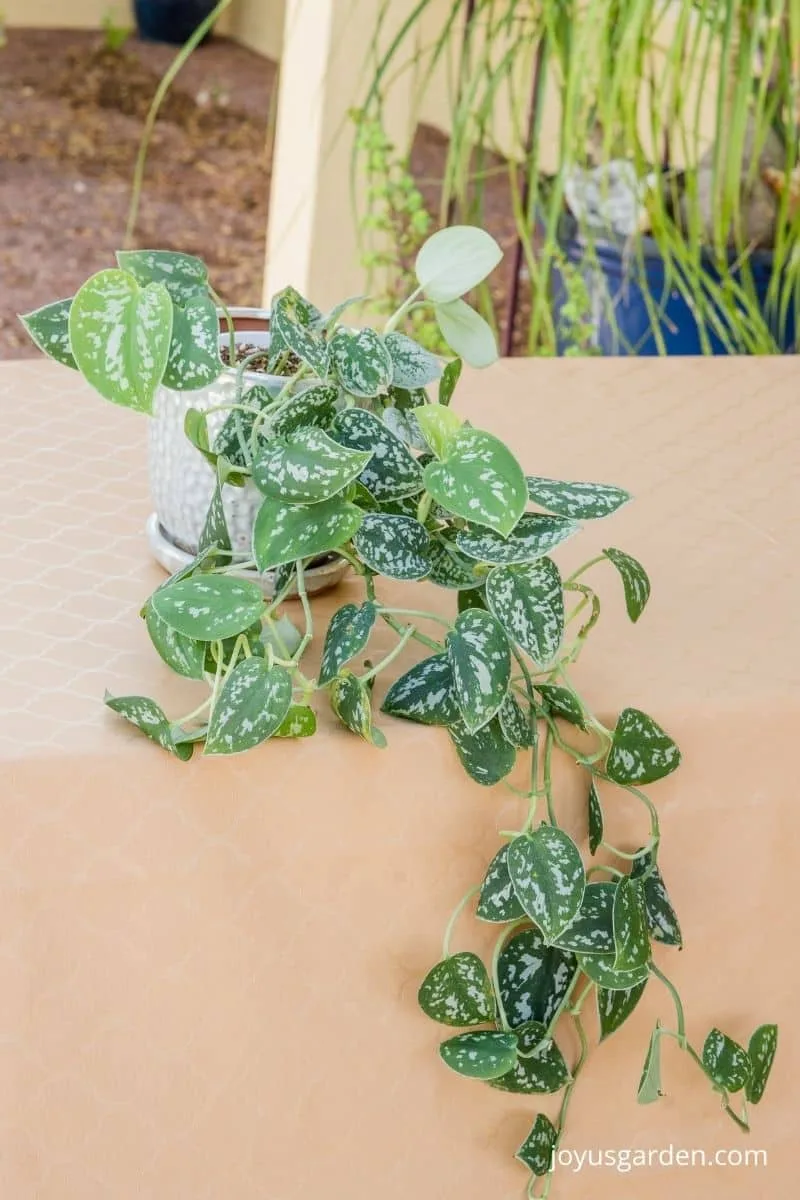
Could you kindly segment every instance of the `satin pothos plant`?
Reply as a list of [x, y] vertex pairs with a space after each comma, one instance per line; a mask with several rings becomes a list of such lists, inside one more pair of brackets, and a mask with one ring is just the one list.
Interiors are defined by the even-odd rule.
[[[643, 565], [615, 546], [564, 577], [553, 554], [586, 523], [606, 519], [631, 498], [620, 487], [531, 476], [504, 442], [460, 417], [453, 401], [463, 358], [480, 367], [496, 358], [492, 331], [462, 298], [498, 264], [500, 249], [482, 230], [462, 227], [440, 231], [425, 243], [416, 261], [417, 286], [380, 331], [342, 325], [343, 305], [325, 315], [289, 287], [273, 302], [268, 369], [286, 377], [277, 393], [244, 384], [244, 371], [218, 434], [209, 436], [207, 411], [189, 410], [185, 430], [217, 478], [197, 558], [158, 587], [141, 610], [155, 650], [173, 671], [206, 685], [206, 696], [192, 712], [173, 720], [148, 696], [107, 697], [107, 705], [172, 755], [188, 760], [197, 745], [210, 756], [240, 754], [276, 737], [305, 738], [316, 730], [315, 705], [325, 699], [346, 729], [378, 748], [387, 744], [372, 701], [375, 682], [413, 640], [426, 653], [384, 691], [381, 713], [442, 729], [468, 777], [485, 787], [505, 782], [523, 754], [529, 763], [518, 828], [507, 832], [484, 877], [458, 906], [445, 933], [442, 957], [421, 984], [418, 1003], [431, 1018], [457, 1031], [440, 1044], [441, 1059], [455, 1072], [506, 1092], [562, 1098], [556, 1112], [538, 1112], [518, 1156], [530, 1171], [530, 1193], [547, 1194], [571, 1099], [590, 1050], [582, 1013], [590, 1000], [596, 1005], [601, 1041], [621, 1028], [653, 980], [664, 986], [675, 1008], [674, 1027], [658, 1021], [648, 1045], [638, 1095], [647, 1104], [661, 1096], [660, 1049], [669, 1038], [692, 1058], [737, 1126], [748, 1129], [748, 1106], [760, 1102], [776, 1050], [776, 1026], [761, 1025], [745, 1047], [715, 1027], [698, 1050], [689, 1042], [681, 998], [653, 955], [654, 946], [681, 946], [682, 934], [659, 867], [661, 836], [657, 809], [643, 789], [679, 767], [679, 748], [650, 715], [629, 706], [609, 729], [592, 713], [572, 681], [572, 670], [602, 611], [594, 576], [616, 572], [631, 622], [639, 621], [651, 588]], [[176, 253], [136, 252], [120, 256], [120, 267], [96, 275], [71, 299], [23, 318], [40, 347], [79, 371], [109, 400], [148, 411], [160, 382], [185, 390], [202, 386], [220, 370], [217, 302], [200, 261]], [[329, 553], [345, 557], [363, 586], [363, 601], [343, 603], [327, 625], [317, 676], [308, 674], [303, 657], [316, 633], [304, 575], [310, 563]], [[564, 755], [586, 775], [587, 853], [563, 829], [552, 756]], [[263, 493], [248, 557], [233, 553], [222, 506], [223, 491], [250, 481]], [[646, 809], [650, 833], [645, 845], [622, 849], [605, 835], [604, 800], [613, 791]], [[398, 329], [416, 305], [429, 305], [456, 357], [444, 364]], [[385, 595], [384, 580], [429, 581], [450, 597], [450, 614], [398, 607]], [[455, 919], [471, 903], [477, 920], [499, 927], [488, 966], [474, 952], [451, 949]], [[378, 662], [364, 659], [378, 625], [394, 633], [394, 647]], [[300, 596], [304, 626], [298, 630], [281, 610], [290, 589]], [[274, 594], [267, 600], [256, 576], [274, 571]], [[577, 1055], [567, 1053], [567, 1027], [577, 1036]]]

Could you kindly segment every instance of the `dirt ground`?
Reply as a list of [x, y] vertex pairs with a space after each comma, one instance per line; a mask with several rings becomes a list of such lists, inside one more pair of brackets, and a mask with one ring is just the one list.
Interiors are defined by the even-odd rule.
[[[0, 54], [0, 359], [38, 354], [25, 335], [15, 315], [71, 294], [94, 271], [113, 264], [113, 251], [121, 246], [130, 196], [130, 185], [144, 117], [161, 75], [174, 55], [174, 48], [130, 39], [120, 53], [105, 52], [101, 34], [79, 31], [11, 30]], [[208, 263], [215, 289], [233, 304], [260, 303], [270, 173], [269, 140], [276, 65], [226, 39], [216, 38], [196, 51], [177, 79], [161, 111], [149, 155], [136, 238], [137, 244], [199, 253]], [[425, 197], [434, 205], [446, 147], [441, 134], [422, 128], [414, 145], [413, 170], [425, 180]], [[508, 247], [513, 226], [505, 187], [501, 182], [489, 205], [491, 231]]]

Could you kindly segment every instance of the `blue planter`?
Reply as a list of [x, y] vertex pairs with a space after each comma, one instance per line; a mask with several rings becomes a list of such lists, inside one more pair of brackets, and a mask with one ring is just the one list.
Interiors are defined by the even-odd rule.
[[[564, 236], [560, 240], [565, 257], [577, 266], [590, 299], [591, 342], [602, 354], [621, 356], [652, 356], [660, 354], [653, 327], [660, 329], [667, 355], [685, 355], [747, 353], [747, 343], [728, 314], [715, 307], [712, 311], [724, 327], [732, 345], [728, 345], [713, 321], [705, 320], [706, 343], [701, 335], [701, 324], [674, 277], [668, 280], [664, 259], [654, 239], [642, 237], [640, 251], [612, 241], [597, 241], [588, 253], [586, 243], [577, 236]], [[773, 272], [773, 257], [770, 251], [756, 251], [750, 256], [744, 273], [732, 262], [730, 276], [753, 294], [779, 349], [786, 354], [795, 351], [798, 292], [797, 287], [782, 322], [773, 304], [768, 304], [767, 295]], [[574, 344], [569, 335], [569, 320], [561, 318], [568, 297], [565, 279], [556, 266], [551, 274], [552, 300], [559, 355]], [[710, 259], [701, 266], [702, 277], [717, 284], [721, 277]], [[697, 279], [689, 293], [696, 291]]]
[[216, 0], [135, 0], [135, 14], [140, 36], [144, 39], [178, 45], [185, 43], [199, 25], [213, 10]]

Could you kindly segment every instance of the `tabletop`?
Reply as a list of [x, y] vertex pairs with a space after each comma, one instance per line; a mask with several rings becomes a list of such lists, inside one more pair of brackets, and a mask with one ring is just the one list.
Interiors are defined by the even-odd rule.
[[[452, 905], [483, 870], [512, 804], [499, 788], [487, 793], [461, 776], [447, 740], [424, 728], [382, 719], [390, 747], [378, 753], [323, 717], [318, 737], [303, 745], [271, 744], [241, 759], [179, 764], [103, 709], [102, 692], [145, 692], [180, 710], [192, 708], [193, 684], [173, 678], [152, 652], [137, 611], [164, 574], [147, 556], [146, 420], [104, 403], [66, 368], [31, 361], [0, 364], [5, 470], [0, 545], [0, 753], [4, 782], [0, 816], [0, 1191], [16, 1199], [303, 1200], [313, 1194], [433, 1200], [520, 1194], [525, 1177], [508, 1159], [531, 1114], [515, 1101], [451, 1078], [435, 1062], [436, 1031], [413, 1012], [413, 995]], [[511, 443], [529, 474], [618, 484], [636, 500], [563, 547], [556, 558], [570, 568], [612, 544], [642, 559], [653, 581], [653, 598], [637, 627], [627, 623], [619, 581], [609, 564], [597, 569], [604, 610], [575, 680], [602, 715], [632, 704], [652, 713], [684, 748], [684, 768], [656, 792], [665, 814], [664, 858], [693, 935], [677, 969], [701, 1024], [718, 1010], [733, 1023], [791, 1017], [797, 970], [774, 972], [798, 831], [793, 748], [800, 716], [800, 523], [800, 414], [794, 358], [706, 360], [512, 360], [467, 376], [459, 388], [459, 411]], [[734, 1143], [710, 1098], [677, 1061], [670, 1072], [689, 1099], [643, 1110], [630, 1107], [635, 1078], [619, 1104], [607, 1104], [608, 1080], [589, 1074], [587, 1100], [575, 1102], [582, 1145], [621, 1144], [623, 1113], [650, 1144], [686, 1139], [689, 1128], [713, 1144]], [[771, 1182], [791, 1170], [789, 1121], [764, 1102], [762, 1145], [772, 1146]], [[643, 1031], [636, 1040], [600, 1050], [607, 1066], [638, 1077]], [[321, 619], [359, 592], [352, 580], [313, 602]], [[595, 1195], [639, 1196], [642, 1179], [613, 1175]], [[752, 1194], [745, 1171], [725, 1177], [725, 1200]], [[445, 612], [453, 596], [424, 584], [430, 606]], [[796, 1049], [784, 1061], [775, 1087], [789, 1089]], [[339, 1042], [321, 1047], [315, 1035], [333, 1019]], [[647, 1182], [653, 1200], [673, 1194], [666, 1178]], [[740, 865], [746, 854], [750, 891], [743, 916]], [[564, 1181], [562, 1196], [586, 1194], [578, 1176]], [[382, 594], [401, 604], [409, 586], [396, 584]]]

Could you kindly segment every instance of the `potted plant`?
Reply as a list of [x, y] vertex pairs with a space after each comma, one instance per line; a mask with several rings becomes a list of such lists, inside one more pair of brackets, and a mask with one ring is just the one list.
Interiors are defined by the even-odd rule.
[[[258, 351], [281, 384], [271, 391], [237, 371], [217, 435], [209, 435], [210, 409], [188, 408], [183, 421], [192, 447], [213, 470], [213, 491], [194, 559], [159, 586], [141, 610], [156, 652], [176, 673], [205, 684], [205, 697], [192, 712], [172, 720], [149, 696], [106, 697], [106, 704], [164, 750], [185, 761], [200, 744], [206, 756], [238, 754], [278, 737], [304, 738], [316, 732], [315, 704], [324, 697], [345, 728], [377, 748], [387, 745], [373, 705], [374, 684], [413, 639], [426, 656], [396, 677], [381, 698], [384, 715], [442, 728], [467, 776], [485, 787], [507, 780], [521, 753], [530, 763], [518, 829], [509, 830], [483, 877], [456, 908], [445, 935], [443, 956], [420, 983], [419, 1004], [449, 1031], [438, 1051], [448, 1068], [498, 1089], [533, 1096], [562, 1095], [557, 1115], [538, 1112], [518, 1156], [530, 1172], [530, 1195], [550, 1170], [589, 1048], [580, 1013], [590, 999], [597, 1006], [602, 1037], [616, 1033], [654, 980], [675, 1006], [675, 1024], [657, 1023], [647, 1049], [638, 1096], [646, 1104], [660, 1096], [659, 1052], [666, 1037], [688, 1054], [738, 1126], [748, 1129], [748, 1107], [762, 1097], [778, 1043], [775, 1025], [761, 1025], [744, 1046], [715, 1027], [698, 1049], [688, 1043], [681, 997], [653, 957], [653, 944], [681, 945], [682, 934], [659, 867], [661, 833], [657, 809], [643, 788], [673, 772], [681, 761], [677, 745], [650, 715], [629, 706], [609, 729], [591, 712], [572, 680], [572, 670], [601, 612], [591, 572], [606, 565], [619, 575], [630, 620], [638, 621], [649, 599], [650, 583], [642, 564], [615, 547], [563, 578], [552, 554], [588, 521], [606, 519], [631, 498], [620, 487], [527, 475], [509, 446], [461, 418], [452, 403], [464, 359], [486, 367], [496, 355], [491, 329], [461, 298], [498, 264], [500, 249], [481, 229], [453, 226], [430, 237], [415, 260], [416, 284], [380, 331], [341, 324], [346, 303], [324, 315], [290, 287], [274, 298], [268, 343]], [[202, 263], [184, 256], [140, 251], [89, 280], [73, 298], [23, 318], [40, 347], [80, 372], [107, 400], [150, 412], [163, 380], [187, 382], [188, 363], [219, 378], [217, 314]], [[342, 556], [362, 581], [363, 601], [341, 605], [325, 630], [317, 677], [308, 674], [303, 657], [316, 632], [305, 576], [309, 562], [328, 552]], [[586, 855], [562, 826], [552, 758], [564, 753], [585, 772], [588, 836]], [[618, 847], [607, 830], [603, 806], [608, 790], [645, 807], [651, 832], [643, 847]], [[234, 549], [223, 506], [226, 492], [251, 482], [261, 496], [248, 552]], [[386, 599], [385, 580], [431, 581], [451, 596], [450, 615], [394, 606]], [[455, 918], [472, 900], [476, 918], [499, 928], [491, 963], [451, 946]], [[457, 357], [444, 365], [399, 329], [416, 304], [428, 305]], [[378, 662], [363, 659], [379, 622], [396, 635], [393, 648]], [[293, 585], [301, 599], [302, 630], [281, 614], [282, 600]], [[569, 1062], [559, 1038], [565, 1023], [579, 1032], [580, 1055]], [[274, 571], [274, 596], [265, 597], [257, 578]], [[422, 631], [419, 621], [433, 621], [437, 636]]]

